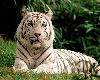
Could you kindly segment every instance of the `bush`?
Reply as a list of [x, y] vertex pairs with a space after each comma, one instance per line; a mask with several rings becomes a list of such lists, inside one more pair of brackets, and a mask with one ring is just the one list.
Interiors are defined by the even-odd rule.
[[[35, 11], [44, 12], [48, 9], [47, 8], [45, 4], [48, 4], [52, 10], [54, 14], [52, 20], [54, 26], [55, 32], [56, 42], [54, 42], [54, 48], [65, 48], [70, 49], [72, 50], [81, 52], [85, 54], [90, 55], [98, 60], [100, 64], [100, 44], [100, 27], [99, 29], [100, 23], [100, 1], [92, 0], [47, 0], [26, 0], [28, 1], [23, 1], [23, 5], [22, 8], [25, 4], [29, 9], [31, 11]], [[18, 1], [17, 2], [18, 4]]]

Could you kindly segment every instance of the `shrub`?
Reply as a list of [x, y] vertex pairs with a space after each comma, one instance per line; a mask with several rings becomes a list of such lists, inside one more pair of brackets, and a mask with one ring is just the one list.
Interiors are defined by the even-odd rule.
[[100, 44], [100, 27], [99, 29], [100, 23], [100, 1], [92, 0], [47, 0], [26, 0], [28, 1], [23, 1], [23, 6], [26, 5], [29, 9], [31, 11], [35, 11], [44, 12], [48, 9], [47, 8], [45, 4], [48, 4], [52, 10], [54, 14], [52, 20], [54, 27], [56, 35], [56, 42], [54, 42], [54, 48], [65, 48], [70, 49], [72, 50], [81, 52], [86, 54], [87, 52], [87, 55], [90, 55], [98, 60], [100, 64]]

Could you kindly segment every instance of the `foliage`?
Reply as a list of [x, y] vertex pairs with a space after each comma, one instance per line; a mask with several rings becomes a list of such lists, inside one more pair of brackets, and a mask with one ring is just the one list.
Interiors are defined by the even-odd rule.
[[11, 67], [14, 63], [15, 56], [16, 48], [16, 43], [9, 40], [7, 41], [3, 40], [0, 36], [0, 67], [7, 66], [7, 67]]
[[[60, 43], [59, 45], [63, 46], [61, 47], [64, 48], [65, 48], [73, 50], [82, 52], [86, 54], [87, 52], [87, 55], [91, 55], [93, 57], [98, 60], [99, 64], [100, 62], [100, 2], [96, 2], [96, 0], [66, 0], [64, 3], [63, 0], [58, 0], [61, 1], [57, 3], [57, 1], [55, 0], [53, 5], [57, 6], [55, 7], [57, 8], [53, 7], [53, 8], [55, 12], [53, 21], [54, 21], [53, 23], [58, 30], [59, 27], [62, 28], [62, 34], [61, 33], [57, 34], [59, 41], [60, 39]], [[60, 35], [62, 35], [62, 37], [61, 39], [59, 36]], [[60, 5], [57, 4], [61, 3], [60, 4]], [[55, 44], [57, 45], [59, 43]]]
[[22, 72], [16, 72], [16, 73], [12, 70], [14, 69], [8, 68], [2, 68], [2, 71], [1, 69], [0, 67], [1, 72], [0, 73], [0, 80], [98, 80], [100, 79], [92, 76], [93, 77], [89, 77], [85, 78], [85, 77], [81, 75], [71, 74], [68, 75], [67, 73], [57, 74], [51, 74], [39, 73], [39, 74], [31, 72], [26, 72], [20, 73]]
[[47, 0], [29, 0], [25, 1], [25, 0], [23, 2], [23, 6], [26, 5], [29, 9], [30, 11], [34, 11], [45, 12], [47, 9], [46, 4], [48, 4], [52, 10], [54, 14], [53, 16], [54, 16], [52, 20], [54, 26], [55, 32], [55, 38], [56, 42], [54, 42], [54, 48], [64, 48], [72, 50], [81, 52], [87, 54], [85, 55], [90, 55], [96, 59], [97, 59], [100, 64], [100, 1], [94, 0]]
[[[70, 49], [75, 51], [79, 51], [84, 53], [93, 57], [100, 63], [100, 1], [98, 0], [23, 0], [17, 1], [19, 0], [14, 0], [15, 4], [15, 5], [18, 10], [17, 12], [20, 11], [22, 10], [24, 6], [28, 7], [30, 11], [36, 11], [43, 12], [47, 11], [47, 6], [46, 8], [45, 4], [48, 4], [52, 10], [54, 14], [52, 20], [54, 27], [55, 33], [55, 37], [54, 48], [65, 48]], [[38, 74], [34, 73], [31, 72], [27, 73], [16, 72], [16, 73], [12, 70], [11, 66], [14, 65], [15, 56], [16, 48], [16, 42], [14, 42], [10, 40], [4, 41], [0, 36], [0, 80], [22, 80], [22, 79], [25, 80], [99, 80], [98, 77], [93, 77], [92, 75], [87, 78], [86, 76], [73, 74], [68, 75], [67, 73], [57, 74], [48, 74], [42, 73]], [[15, 20], [18, 21], [21, 19], [21, 17], [19, 13], [17, 13], [19, 19]]]
[[60, 74], [53, 74], [39, 73], [39, 74], [31, 72], [22, 72], [24, 73], [20, 72], [13, 72], [15, 71], [11, 68], [3, 67], [2, 69], [0, 66], [0, 80], [99, 80], [99, 77], [90, 76], [88, 77], [84, 77], [83, 75], [71, 74], [64, 73]]

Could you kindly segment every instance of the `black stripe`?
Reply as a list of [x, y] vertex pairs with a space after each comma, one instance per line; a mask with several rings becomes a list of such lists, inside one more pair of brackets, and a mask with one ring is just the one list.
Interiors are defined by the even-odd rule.
[[28, 59], [26, 55], [18, 48], [17, 48], [20, 53], [26, 58]]
[[65, 64], [64, 61], [62, 61], [64, 65], [64, 67], [66, 71], [64, 72], [68, 72], [68, 69], [67, 69]]
[[84, 57], [81, 56], [83, 56], [80, 52], [79, 55], [81, 57], [83, 64], [83, 73], [85, 70], [85, 63], [84, 60], [85, 62]]
[[[64, 63], [64, 67], [66, 71], [67, 72], [68, 72], [67, 67], [64, 62], [64, 60], [62, 60], [63, 65]], [[57, 55], [61, 58], [59, 59], [63, 59], [59, 54]], [[71, 65], [70, 64], [70, 66], [71, 66]]]
[[82, 60], [86, 61], [86, 59], [84, 55], [82, 53], [81, 55], [85, 58]]
[[[29, 64], [30, 66], [30, 63], [28, 59], [25, 55], [23, 55], [25, 53], [21, 53], [20, 50], [17, 50], [25, 57]], [[19, 59], [22, 59], [28, 66], [27, 62], [25, 62], [25, 60], [21, 58]], [[19, 53], [18, 54], [21, 56]], [[18, 56], [17, 58], [19, 58]], [[18, 48], [17, 47], [17, 49], [18, 49]]]
[[22, 38], [24, 39], [24, 36], [22, 32], [20, 33]]
[[[77, 62], [75, 60], [73, 60], [75, 62], [75, 65], [77, 65], [77, 63], [79, 63], [79, 67], [80, 67], [80, 63], [79, 62], [81, 62], [81, 60], [83, 60], [83, 58], [80, 56], [80, 53], [78, 53], [79, 54], [79, 56], [76, 55], [75, 52], [72, 52], [72, 51], [67, 51], [73, 55], [76, 56], [76, 58], [78, 58], [80, 60]], [[83, 64], [83, 71], [84, 71], [84, 64]], [[76, 66], [74, 66], [74, 68], [77, 68]], [[73, 57], [73, 56], [72, 57]], [[79, 56], [80, 56], [80, 57]]]
[[86, 59], [84, 55], [82, 54], [80, 55], [82, 55], [84, 59], [83, 60], [84, 64], [83, 68], [84, 66], [84, 70], [83, 73], [85, 71], [86, 61]]
[[[68, 52], [75, 56], [76, 56], [79, 60], [77, 63], [74, 59], [73, 61], [75, 62], [75, 65], [77, 65], [78, 62], [81, 61], [79, 57], [79, 55], [78, 57], [75, 53], [74, 55], [74, 52]], [[79, 66], [80, 68], [80, 65]], [[76, 67], [76, 66], [75, 66], [75, 67]]]
[[[55, 62], [57, 63], [58, 73], [59, 71], [59, 61]], [[57, 55], [56, 58], [54, 59], [57, 59]]]
[[[71, 52], [71, 54], [74, 54], [79, 60], [78, 62], [75, 63], [77, 64], [78, 62], [81, 61], [81, 59], [83, 60], [82, 57], [80, 55], [78, 56], [74, 52], [73, 53]], [[84, 67], [84, 64], [83, 64], [83, 67]], [[79, 52], [78, 54], [80, 54]], [[79, 67], [80, 67], [80, 64]], [[80, 58], [79, 57], [80, 56]], [[81, 59], [80, 59], [81, 58]]]
[[43, 51], [39, 57], [38, 56], [36, 60], [38, 60], [47, 50], [51, 47], [49, 46], [48, 48]]
[[25, 62], [27, 66], [31, 64], [30, 63], [28, 64], [24, 59], [17, 57], [15, 58], [18, 58]]
[[15, 58], [18, 58], [25, 62], [26, 63], [24, 60], [24, 59], [17, 57]]
[[[67, 54], [67, 52], [63, 52], [64, 50], [62, 52], [66, 54], [68, 56], [67, 60], [69, 63], [71, 67], [72, 70], [75, 70], [76, 66], [76, 62], [71, 55]], [[66, 49], [66, 51], [67, 51], [67, 50]], [[80, 60], [80, 59], [79, 58], [79, 60]], [[69, 62], [69, 61], [70, 61], [71, 62]]]
[[23, 27], [26, 25], [24, 25], [26, 20], [27, 20], [29, 16], [27, 16], [22, 19], [24, 19], [22, 23], [22, 28], [21, 28], [23, 32]]
[[[42, 15], [48, 22], [50, 28], [50, 23], [48, 19], [44, 16]], [[48, 40], [50, 39], [51, 31], [50, 32]]]
[[[74, 51], [72, 54], [73, 54], [78, 57], [79, 60], [80, 61], [80, 64], [82, 62], [83, 63], [83, 72], [84, 72], [84, 61], [83, 61], [83, 58], [82, 58], [80, 53], [78, 53], [79, 54], [79, 56], [75, 55]], [[79, 57], [80, 56], [80, 58]], [[80, 59], [81, 58], [81, 59]]]
[[23, 44], [22, 46], [22, 43], [18, 40], [17, 40], [22, 47], [28, 52], [31, 57], [32, 57], [30, 53], [26, 47], [25, 48]]
[[51, 32], [50, 30], [48, 41], [49, 39], [50, 41]]
[[59, 66], [57, 61], [58, 72], [59, 72]]
[[74, 52], [71, 52], [71, 54], [74, 54], [79, 60], [80, 62], [80, 60], [79, 56], [75, 55]]
[[23, 27], [24, 27], [25, 22], [24, 20], [21, 28], [22, 32], [23, 31]]
[[44, 31], [47, 35], [46, 37], [50, 37], [48, 35], [48, 32]]
[[61, 64], [62, 61], [62, 59], [60, 63], [59, 63], [61, 67], [61, 72], [63, 72]]
[[51, 54], [51, 52], [47, 57], [43, 59], [41, 63], [39, 65], [43, 63]]
[[44, 16], [42, 15], [48, 22], [49, 26], [50, 26], [49, 20]]

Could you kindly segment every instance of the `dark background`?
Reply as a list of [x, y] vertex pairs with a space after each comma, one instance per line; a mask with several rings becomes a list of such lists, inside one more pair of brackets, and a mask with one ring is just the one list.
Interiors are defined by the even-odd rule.
[[[2, 38], [6, 37], [12, 39], [14, 39], [14, 34], [15, 36], [16, 29], [18, 25], [19, 24], [22, 17], [21, 18], [20, 10], [17, 6], [17, 4], [16, 6], [14, 0], [1, 0], [0, 3], [0, 35], [4, 37]], [[22, 0], [20, 2], [20, 6], [22, 4]]]

